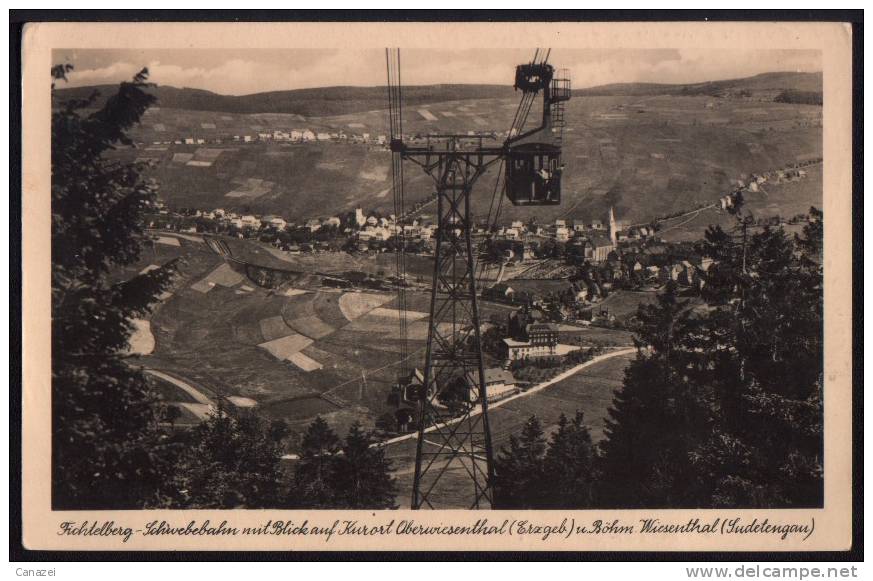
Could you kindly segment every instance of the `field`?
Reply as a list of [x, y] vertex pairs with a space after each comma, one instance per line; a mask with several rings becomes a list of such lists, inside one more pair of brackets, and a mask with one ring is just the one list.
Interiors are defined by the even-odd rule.
[[[373, 275], [391, 275], [395, 270], [395, 254], [390, 252], [380, 253], [364, 253], [350, 254], [343, 252], [325, 252], [292, 254], [271, 247], [240, 240], [230, 238], [225, 239], [234, 257], [239, 259], [266, 267], [311, 273], [315, 272], [338, 275], [351, 271], [359, 271]], [[433, 271], [432, 257], [408, 254], [406, 260], [407, 271], [410, 277], [429, 280]]]
[[[505, 220], [535, 217], [542, 222], [560, 218], [599, 219], [613, 205], [621, 220], [644, 221], [716, 200], [747, 174], [780, 168], [801, 159], [822, 156], [820, 106], [718, 99], [704, 96], [657, 95], [653, 96], [576, 96], [568, 103], [564, 141], [564, 199], [560, 206], [533, 209], [504, 206], [500, 216]], [[388, 212], [394, 211], [390, 194], [390, 152], [377, 145], [326, 142], [298, 144], [224, 142], [220, 145], [149, 144], [191, 134], [195, 137], [214, 138], [221, 135], [255, 134], [260, 130], [305, 128], [335, 132], [385, 134], [386, 111], [374, 110], [341, 115], [302, 118], [298, 115], [245, 115], [163, 108], [152, 111], [137, 131], [145, 146], [118, 154], [155, 162], [154, 176], [161, 182], [161, 195], [171, 206], [218, 207], [282, 215], [294, 220], [352, 210], [356, 206]], [[414, 133], [478, 130], [507, 131], [517, 102], [512, 97], [421, 104], [436, 120], [428, 120], [414, 108], [406, 109], [405, 132]], [[807, 185], [786, 184], [786, 194], [776, 193], [762, 206], [787, 215], [792, 208], [821, 204], [821, 183], [812, 178]], [[432, 181], [411, 165], [406, 172], [408, 201], [426, 198], [432, 192]], [[476, 214], [486, 215], [497, 170], [493, 169], [480, 180], [473, 207]]]
[[656, 302], [657, 298], [657, 292], [632, 291], [621, 290], [610, 293], [608, 297], [594, 306], [595, 311], [607, 310], [610, 315], [614, 315], [617, 319], [622, 320], [626, 319], [631, 316], [635, 315], [640, 304], [651, 304]]
[[[390, 292], [334, 290], [310, 284], [313, 270], [339, 272], [355, 268], [375, 273], [383, 267], [390, 273], [394, 263], [387, 254], [365, 259], [337, 253], [321, 253], [318, 261], [304, 261], [291, 265], [301, 269], [291, 287], [274, 290], [260, 288], [245, 276], [245, 268], [225, 260], [196, 238], [162, 234], [178, 243], [173, 245], [158, 244], [145, 252], [140, 261], [117, 273], [128, 277], [178, 258], [183, 261], [173, 288], [157, 306], [149, 322], [154, 348], [135, 358], [136, 363], [191, 384], [207, 394], [251, 399], [265, 415], [286, 420], [294, 430], [302, 430], [315, 415], [321, 414], [342, 434], [355, 419], [371, 427], [380, 414], [394, 409], [387, 400], [397, 375], [400, 334], [396, 295]], [[407, 301], [411, 366], [422, 367], [430, 297], [426, 291], [409, 291]], [[277, 257], [255, 242], [230, 240], [234, 256], [243, 256], [259, 265], [288, 267], [290, 263]], [[503, 307], [482, 305], [482, 318], [507, 313]]]
[[[311, 288], [288, 293], [258, 288], [203, 243], [175, 235], [178, 245], [159, 245], [126, 271], [132, 275], [175, 258], [184, 259], [171, 295], [159, 304], [150, 322], [155, 341], [154, 352], [135, 358], [136, 363], [190, 386], [211, 399], [220, 394], [247, 406], [252, 405], [267, 417], [283, 419], [298, 433], [318, 414], [342, 435], [355, 420], [372, 429], [377, 416], [393, 409], [387, 401], [396, 373], [400, 339], [394, 293], [346, 291]], [[536, 415], [550, 433], [562, 413], [571, 415], [582, 409], [596, 439], [602, 438], [604, 419], [629, 357], [621, 356], [596, 364], [541, 391], [493, 407], [490, 416], [495, 448], [503, 447], [529, 416]], [[429, 293], [410, 290], [406, 301], [410, 314], [410, 365], [422, 365]], [[208, 413], [211, 407], [160, 376], [148, 376], [165, 400], [176, 402], [183, 415], [177, 422], [188, 425]], [[602, 343], [630, 346], [630, 334], [621, 330], [567, 327], [562, 329], [562, 343]], [[414, 457], [414, 440], [389, 446], [388, 453], [394, 462], [401, 503], [407, 505]], [[448, 504], [463, 505], [467, 492], [462, 472], [447, 475]], [[506, 317], [507, 307], [485, 302], [481, 306], [483, 320]], [[235, 252], [260, 257], [263, 248], [252, 242], [240, 241]], [[634, 303], [640, 296], [614, 294], [613, 302]]]
[[[800, 181], [777, 183], [766, 183], [759, 187], [759, 192], [744, 192], [745, 209], [753, 213], [755, 217], [764, 218], [775, 216], [789, 218], [797, 214], [806, 213], [812, 205], [820, 209], [823, 203], [822, 192], [822, 165], [818, 164], [806, 168], [808, 176]], [[665, 241], [676, 242], [699, 240], [709, 225], [719, 225], [727, 231], [735, 226], [735, 218], [725, 211], [715, 208], [708, 208], [697, 212], [662, 222], [659, 234]]]

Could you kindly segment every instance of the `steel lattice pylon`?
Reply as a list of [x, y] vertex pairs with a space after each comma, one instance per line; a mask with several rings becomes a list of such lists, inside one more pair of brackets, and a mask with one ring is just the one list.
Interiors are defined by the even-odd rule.
[[[414, 162], [434, 179], [437, 196], [437, 230], [424, 377], [418, 395], [418, 437], [411, 508], [456, 508], [465, 504], [472, 508], [491, 508], [493, 504], [493, 453], [488, 418], [487, 386], [481, 344], [481, 329], [478, 309], [470, 195], [477, 180], [491, 165], [502, 161], [506, 171], [503, 189], [513, 205], [551, 205], [560, 203], [561, 161], [561, 133], [563, 126], [563, 102], [570, 98], [569, 78], [554, 78], [554, 68], [546, 63], [551, 52], [537, 50], [531, 62], [516, 67], [515, 88], [523, 93], [507, 139], [500, 145], [488, 146], [498, 138], [494, 133], [403, 135], [402, 86], [400, 80], [400, 50], [386, 48], [386, 56], [395, 212], [399, 222], [398, 236], [397, 281], [401, 345], [401, 374], [405, 377], [406, 348], [405, 292], [404, 193], [403, 160]], [[529, 131], [523, 130], [536, 95], [542, 95], [543, 112], [541, 125]]]
[[456, 151], [457, 140], [449, 140], [446, 151], [437, 155], [438, 162], [430, 171], [437, 181], [438, 225], [423, 389], [419, 405], [419, 426], [412, 508], [439, 508], [458, 504], [456, 493], [453, 499], [441, 498], [447, 487], [444, 481], [459, 476], [471, 486], [469, 501], [470, 508], [491, 508], [492, 449], [488, 421], [483, 358], [481, 348], [470, 204], [470, 193], [477, 179], [497, 157], [488, 160], [480, 154]]

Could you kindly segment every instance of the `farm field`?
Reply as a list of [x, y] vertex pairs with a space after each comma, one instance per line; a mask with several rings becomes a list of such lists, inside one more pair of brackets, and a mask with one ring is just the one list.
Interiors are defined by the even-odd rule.
[[[394, 410], [387, 401], [398, 371], [397, 354], [400, 350], [397, 298], [393, 292], [345, 291], [295, 284], [275, 290], [260, 288], [245, 276], [245, 269], [224, 259], [196, 237], [165, 235], [177, 244], [155, 244], [144, 252], [140, 260], [116, 274], [130, 277], [179, 258], [179, 274], [149, 320], [149, 351], [130, 358], [135, 363], [190, 384], [210, 398], [223, 396], [253, 403], [262, 414], [287, 421], [293, 430], [303, 430], [315, 415], [322, 415], [342, 434], [355, 419], [371, 427], [380, 414]], [[410, 290], [407, 294], [409, 353], [408, 367], [422, 367], [431, 295], [423, 290]], [[579, 328], [563, 328], [561, 342], [571, 344], [631, 345], [629, 332], [595, 327]], [[279, 266], [285, 263], [251, 241], [229, 240], [235, 256], [243, 255], [261, 265]], [[510, 310], [506, 305], [480, 301], [482, 321], [504, 320]], [[197, 406], [171, 385], [154, 378], [162, 394], [188, 406]], [[337, 273], [352, 266], [360, 268], [363, 261], [333, 253], [321, 253], [334, 259]], [[326, 261], [297, 264], [303, 269], [325, 268]], [[309, 273], [300, 271], [300, 282], [306, 283]]]
[[[322, 415], [342, 434], [355, 419], [371, 427], [380, 414], [393, 410], [387, 401], [398, 371], [397, 353], [401, 350], [396, 294], [390, 292], [349, 291], [292, 285], [275, 291], [258, 287], [245, 274], [245, 269], [225, 261], [205, 243], [175, 236], [178, 245], [158, 245], [125, 271], [130, 276], [177, 258], [182, 259], [179, 276], [148, 322], [154, 343], [150, 353], [134, 357], [135, 363], [190, 383], [210, 397], [222, 396], [252, 400], [262, 414], [287, 421], [293, 429], [302, 430], [315, 415]], [[410, 367], [422, 367], [431, 295], [424, 290], [409, 290], [407, 298]], [[566, 342], [629, 345], [629, 335], [622, 331], [588, 328], [565, 331]], [[259, 245], [248, 241], [231, 241], [234, 254], [278, 266], [278, 260]], [[507, 306], [481, 301], [481, 320], [504, 319], [508, 312]], [[361, 267], [361, 262], [332, 253], [322, 253], [336, 260], [337, 273], [350, 267]], [[299, 266], [306, 269], [331, 267], [313, 261]], [[301, 282], [309, 274], [301, 270]]]
[[[123, 271], [128, 277], [178, 258], [182, 266], [171, 291], [157, 307], [148, 322], [154, 344], [149, 353], [131, 359], [135, 363], [190, 383], [210, 397], [223, 396], [253, 401], [261, 413], [287, 421], [294, 430], [303, 430], [315, 415], [322, 415], [341, 434], [357, 419], [371, 428], [379, 414], [395, 409], [388, 404], [388, 396], [396, 379], [400, 342], [397, 297], [393, 292], [349, 291], [306, 286], [310, 272], [301, 271], [299, 280], [277, 290], [263, 289], [247, 278], [246, 269], [215, 254], [207, 244], [182, 237], [172, 237], [179, 245], [156, 244], [154, 252], [146, 252], [139, 261]], [[427, 292], [409, 291], [407, 300], [410, 354], [408, 365], [422, 367], [430, 297]], [[231, 240], [234, 256], [242, 255], [259, 265], [286, 266], [257, 243]], [[337, 272], [368, 265], [363, 261], [331, 253], [321, 254], [334, 259]], [[482, 305], [483, 318], [506, 310]], [[325, 260], [298, 265], [305, 269], [325, 268]]]
[[[765, 218], [775, 216], [789, 218], [797, 214], [805, 214], [812, 205], [820, 209], [823, 203], [822, 192], [822, 165], [818, 164], [805, 168], [808, 173], [806, 178], [798, 181], [778, 183], [766, 183], [759, 187], [759, 192], [744, 191], [745, 210], [751, 212], [756, 218]], [[736, 225], [734, 217], [719, 208], [708, 208], [696, 213], [662, 222], [658, 235], [668, 242], [681, 242], [701, 239], [708, 225], [718, 225], [728, 231]]]
[[[395, 254], [390, 252], [382, 253], [363, 253], [351, 254], [343, 252], [320, 252], [293, 254], [263, 245], [231, 238], [224, 238], [235, 258], [266, 267], [312, 273], [316, 272], [339, 275], [351, 271], [359, 271], [374, 275], [391, 275], [395, 270]], [[432, 257], [408, 254], [406, 258], [407, 272], [414, 281], [419, 276], [424, 280], [430, 280], [433, 268]]]
[[656, 302], [658, 293], [654, 291], [640, 291], [619, 290], [610, 293], [607, 298], [594, 305], [594, 310], [598, 312], [602, 310], [608, 311], [609, 315], [613, 315], [620, 320], [624, 320], [635, 315], [640, 304], [652, 304]]
[[[533, 210], [506, 205], [501, 214], [504, 219], [528, 219], [533, 215], [543, 223], [558, 218], [599, 219], [613, 205], [619, 218], [636, 223], [715, 200], [730, 189], [733, 181], [752, 173], [783, 167], [798, 160], [822, 156], [820, 106], [719, 99], [702, 96], [657, 95], [653, 96], [577, 96], [570, 100], [566, 113], [567, 127], [564, 137], [564, 199], [561, 205]], [[217, 207], [283, 215], [292, 219], [324, 216], [360, 207], [387, 212], [394, 210], [390, 193], [390, 152], [380, 146], [346, 143], [279, 144], [234, 142], [208, 145], [148, 144], [186, 135], [205, 139], [220, 135], [255, 134], [260, 130], [306, 128], [336, 132], [377, 134], [386, 132], [384, 109], [323, 117], [245, 115], [162, 108], [151, 111], [137, 134], [146, 146], [117, 154], [154, 162], [153, 174], [161, 184], [160, 195], [172, 206]], [[405, 110], [404, 128], [409, 134], [474, 130], [507, 131], [517, 103], [513, 97], [432, 103]], [[762, 206], [787, 214], [787, 209], [821, 203], [822, 189], [812, 180], [808, 188], [796, 188], [791, 195], [775, 196]], [[406, 171], [408, 201], [426, 198], [432, 192], [432, 181], [419, 170]], [[486, 215], [497, 170], [493, 169], [481, 178], [473, 206], [475, 214]], [[416, 109], [425, 109], [435, 120], [424, 116]]]

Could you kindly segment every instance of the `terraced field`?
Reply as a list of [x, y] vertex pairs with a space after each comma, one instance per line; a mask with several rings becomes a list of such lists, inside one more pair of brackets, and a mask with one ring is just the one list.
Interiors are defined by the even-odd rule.
[[[613, 205], [620, 219], [643, 221], [715, 200], [746, 174], [784, 167], [798, 160], [822, 156], [820, 106], [732, 100], [695, 96], [664, 95], [641, 97], [573, 97], [566, 111], [564, 201], [560, 206], [536, 209], [505, 207], [500, 215], [506, 220], [536, 217], [544, 222], [558, 217], [589, 219], [600, 218]], [[121, 154], [155, 162], [154, 176], [161, 182], [161, 196], [174, 206], [219, 207], [280, 214], [294, 220], [351, 210], [357, 206], [391, 212], [389, 152], [380, 146], [346, 143], [285, 144], [232, 142], [233, 135], [306, 128], [335, 132], [385, 134], [387, 117], [383, 110], [316, 118], [293, 115], [241, 115], [161, 108], [150, 113], [138, 131], [144, 147]], [[437, 102], [406, 110], [405, 129], [409, 134], [432, 132], [507, 131], [516, 108], [515, 98]], [[786, 197], [777, 196], [763, 205], [789, 216], [788, 208], [821, 204], [821, 187], [813, 180], [808, 188], [793, 188]], [[427, 198], [433, 188], [431, 179], [412, 167], [406, 172], [408, 200]], [[473, 210], [482, 216], [487, 213], [496, 168], [480, 180]], [[218, 145], [151, 144], [187, 135], [209, 139], [226, 134], [232, 140]]]
[[[155, 341], [154, 352], [137, 358], [136, 362], [162, 375], [148, 377], [167, 401], [175, 401], [182, 411], [181, 424], [196, 422], [199, 414], [208, 413], [209, 405], [179, 390], [167, 377], [189, 384], [210, 399], [221, 395], [246, 406], [255, 406], [262, 414], [287, 421], [293, 430], [302, 431], [315, 415], [321, 415], [341, 434], [354, 420], [372, 426], [379, 414], [392, 409], [386, 401], [396, 375], [399, 338], [395, 295], [390, 293], [291, 288], [275, 291], [259, 288], [232, 268], [204, 243], [176, 237], [180, 244], [157, 250], [129, 268], [132, 273], [173, 258], [185, 259], [171, 294], [157, 308], [150, 322]], [[603, 418], [629, 358], [623, 355], [591, 366], [578, 374], [539, 391], [494, 407], [490, 416], [496, 449], [505, 444], [530, 415], [536, 415], [550, 431], [561, 413], [569, 415], [583, 409], [596, 439], [602, 436]], [[407, 303], [415, 321], [411, 325], [410, 365], [422, 364], [429, 296], [426, 292], [409, 292]], [[388, 447], [397, 475], [402, 505], [409, 502], [403, 496], [411, 486], [414, 439]], [[620, 345], [629, 345], [629, 335], [622, 331], [590, 328], [564, 331], [568, 340], [607, 340]], [[448, 476], [449, 502], [459, 506], [465, 503], [466, 483], [460, 474]], [[504, 307], [483, 303], [482, 318], [506, 315]]]
[[[136, 357], [136, 363], [199, 386], [205, 394], [251, 399], [264, 414], [288, 421], [293, 428], [302, 429], [317, 414], [324, 415], [341, 434], [356, 419], [372, 426], [378, 416], [389, 410], [388, 395], [396, 378], [400, 340], [396, 294], [384, 292], [347, 292], [319, 287], [309, 271], [301, 271], [298, 278], [275, 290], [260, 288], [247, 278], [244, 267], [227, 261], [199, 238], [160, 234], [175, 244], [157, 244], [136, 263], [118, 273], [118, 278], [148, 271], [176, 258], [184, 261], [172, 289], [157, 306], [149, 322], [151, 352]], [[422, 366], [429, 295], [422, 292], [409, 292], [410, 365]], [[243, 254], [250, 258], [274, 260], [270, 266], [287, 265], [253, 242], [233, 242], [234, 255]], [[325, 254], [334, 260], [337, 269], [361, 265], [357, 259]], [[315, 262], [301, 265], [305, 269], [315, 268]]]

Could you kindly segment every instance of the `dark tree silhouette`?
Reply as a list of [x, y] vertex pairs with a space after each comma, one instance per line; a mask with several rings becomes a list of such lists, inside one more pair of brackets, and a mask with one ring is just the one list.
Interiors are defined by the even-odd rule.
[[598, 503], [602, 505], [622, 508], [685, 506], [698, 504], [695, 472], [689, 457], [690, 451], [699, 443], [701, 431], [705, 431], [707, 418], [704, 397], [683, 371], [694, 357], [679, 341], [693, 326], [685, 303], [677, 299], [675, 287], [671, 282], [656, 304], [639, 306], [637, 317], [639, 321], [637, 359], [627, 368], [623, 387], [617, 392], [606, 422], [606, 439], [602, 444], [603, 456], [599, 463]]
[[533, 415], [525, 424], [519, 436], [511, 435], [508, 449], [504, 448], [495, 459], [493, 484], [494, 506], [501, 509], [520, 508], [536, 508], [541, 499], [542, 491], [541, 487], [544, 477], [544, 461], [546, 449], [546, 443], [541, 422]]
[[317, 416], [309, 426], [303, 436], [301, 443], [300, 458], [295, 468], [294, 487], [289, 503], [296, 506], [331, 506], [334, 501], [334, 491], [332, 487], [334, 466], [333, 459], [340, 450], [340, 440], [322, 417]]
[[595, 479], [594, 468], [595, 450], [588, 427], [584, 424], [584, 414], [578, 410], [571, 421], [562, 413], [558, 423], [558, 429], [552, 434], [544, 460], [544, 474], [545, 478], [543, 500], [539, 508], [586, 508], [592, 506], [593, 484]]
[[660, 298], [658, 305], [640, 309], [639, 354], [626, 373], [624, 387], [616, 394], [599, 463], [598, 503], [618, 507], [814, 507], [822, 504], [822, 376], [823, 370], [822, 323], [821, 212], [811, 208], [803, 234], [791, 238], [781, 229], [767, 226], [753, 232], [751, 216], [741, 214], [741, 199], [736, 210], [737, 226], [730, 232], [710, 227], [700, 252], [716, 262], [702, 275], [705, 307], [693, 313], [676, 300], [671, 289]]
[[702, 472], [710, 474], [713, 506], [786, 507], [820, 507], [823, 500], [823, 420], [822, 397], [823, 373], [823, 295], [821, 255], [822, 241], [821, 212], [812, 208], [802, 235], [790, 237], [781, 229], [767, 226], [752, 235], [742, 227], [729, 236], [707, 237], [704, 251], [721, 257], [720, 277], [708, 282], [714, 296], [728, 297], [721, 308], [703, 318], [699, 346], [709, 383], [715, 387], [715, 427], [696, 457]]
[[373, 440], [371, 436], [363, 431], [360, 423], [356, 422], [350, 427], [341, 454], [334, 457], [334, 468], [332, 472], [332, 482], [335, 494], [334, 506], [338, 508], [369, 509], [377, 509], [396, 508], [395, 499], [395, 480], [390, 476], [391, 462], [386, 458], [384, 449], [380, 447], [371, 447]]
[[295, 469], [294, 487], [288, 500], [289, 506], [320, 508], [395, 508], [395, 483], [390, 474], [391, 463], [385, 456], [384, 449], [371, 446], [374, 441], [371, 435], [365, 432], [357, 421], [350, 428], [343, 443], [322, 417], [317, 417], [309, 426], [302, 440], [300, 458]]
[[[140, 216], [154, 201], [154, 187], [140, 178], [140, 165], [109, 160], [105, 154], [118, 146], [132, 146], [128, 133], [155, 99], [146, 92], [146, 69], [124, 84], [94, 112], [86, 113], [97, 97], [68, 101], [53, 111], [51, 153], [52, 175], [52, 503], [56, 509], [137, 508], [150, 501], [161, 479], [160, 451], [164, 437], [159, 428], [160, 409], [141, 372], [127, 364], [122, 356], [133, 329], [132, 320], [146, 315], [172, 275], [172, 264], [121, 283], [112, 283], [107, 275], [111, 268], [133, 263], [138, 258], [144, 237]], [[71, 67], [62, 65], [52, 68], [53, 81], [62, 80]]]
[[159, 506], [170, 508], [204, 509], [209, 508], [267, 508], [280, 506], [283, 501], [285, 481], [281, 467], [282, 441], [288, 434], [287, 426], [281, 421], [269, 422], [251, 412], [239, 412], [238, 416], [230, 415], [219, 409], [214, 415], [191, 430], [180, 435], [172, 470], [167, 476]]

